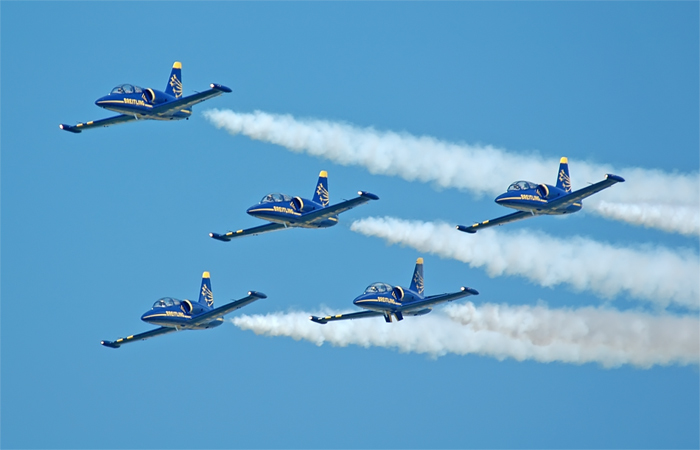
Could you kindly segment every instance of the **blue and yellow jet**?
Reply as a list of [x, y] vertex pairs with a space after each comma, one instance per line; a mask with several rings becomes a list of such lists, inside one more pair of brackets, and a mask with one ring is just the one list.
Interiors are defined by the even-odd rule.
[[246, 210], [249, 215], [272, 222], [267, 224], [243, 230], [223, 234], [209, 233], [211, 238], [227, 242], [234, 238], [274, 231], [290, 227], [311, 228], [325, 228], [333, 226], [338, 223], [337, 215], [371, 200], [376, 200], [380, 198], [374, 194], [362, 191], [358, 192], [359, 197], [329, 206], [328, 175], [325, 170], [320, 172], [314, 195], [312, 200], [275, 193], [264, 196], [260, 202]]
[[120, 113], [118, 116], [78, 124], [74, 126], [61, 124], [60, 128], [69, 132], [78, 133], [84, 130], [99, 127], [104, 127], [139, 120], [175, 120], [188, 119], [192, 113], [192, 106], [196, 104], [225, 93], [230, 93], [231, 89], [225, 86], [217, 84], [211, 84], [208, 90], [184, 97], [181, 72], [182, 66], [180, 62], [175, 62], [169, 79], [164, 92], [149, 88], [143, 88], [129, 84], [120, 85], [114, 88], [109, 95], [99, 98], [95, 104], [106, 109]]
[[604, 180], [572, 192], [567, 157], [561, 157], [556, 186], [544, 184], [537, 184], [526, 181], [516, 181], [509, 186], [507, 192], [498, 196], [494, 202], [520, 211], [508, 215], [467, 226], [459, 225], [455, 228], [461, 231], [469, 233], [475, 233], [479, 230], [540, 215], [557, 215], [573, 213], [581, 210], [583, 199], [611, 186], [616, 183], [625, 181], [622, 177], [612, 174], [606, 174]]
[[480, 294], [474, 289], [462, 286], [459, 292], [428, 296], [424, 296], [423, 258], [418, 257], [411, 282], [410, 287], [392, 286], [382, 282], [374, 283], [367, 287], [363, 294], [354, 299], [354, 304], [367, 310], [365, 311], [321, 317], [311, 316], [309, 320], [321, 324], [325, 324], [332, 321], [355, 319], [378, 316], [383, 316], [387, 323], [392, 322], [392, 316], [396, 318], [397, 322], [403, 320], [404, 315], [413, 316], [424, 315], [432, 311], [431, 307], [440, 303], [449, 302], [463, 297]]
[[198, 302], [187, 300], [179, 300], [169, 297], [162, 298], [155, 302], [152, 308], [143, 314], [141, 319], [146, 322], [161, 327], [146, 332], [111, 341], [101, 341], [102, 345], [113, 348], [118, 348], [122, 345], [182, 330], [199, 330], [213, 328], [219, 326], [223, 323], [223, 316], [247, 305], [257, 300], [266, 298], [265, 294], [254, 291], [249, 291], [247, 297], [232, 302], [214, 309], [214, 304], [209, 272], [203, 272], [202, 281]]

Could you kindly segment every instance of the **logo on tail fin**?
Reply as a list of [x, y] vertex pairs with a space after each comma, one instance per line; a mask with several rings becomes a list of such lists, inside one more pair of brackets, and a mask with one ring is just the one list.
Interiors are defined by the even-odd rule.
[[416, 292], [421, 295], [423, 295], [424, 289], [423, 264], [423, 257], [417, 259], [415, 268], [411, 283], [410, 289]]
[[211, 290], [206, 284], [202, 284], [202, 289], [200, 294], [200, 298], [205, 300], [207, 304], [209, 307], [213, 307], [213, 294]]
[[328, 206], [329, 202], [329, 194], [328, 190], [324, 187], [322, 183], [319, 182], [316, 189], [316, 195], [318, 199], [319, 199], [322, 206], [324, 207]]
[[570, 176], [566, 173], [564, 169], [561, 169], [558, 178], [560, 186], [561, 186], [568, 192], [572, 191], [571, 190], [571, 183]]
[[182, 96], [183, 90], [183, 86], [181, 81], [177, 78], [176, 74], [172, 74], [169, 83], [176, 98], [180, 98]]
[[421, 294], [424, 292], [424, 280], [422, 274], [420, 274], [417, 270], [415, 273], [412, 281], [416, 288], [418, 293]]

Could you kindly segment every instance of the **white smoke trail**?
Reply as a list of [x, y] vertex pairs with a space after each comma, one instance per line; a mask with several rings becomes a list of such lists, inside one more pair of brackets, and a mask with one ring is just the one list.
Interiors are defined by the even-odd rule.
[[[439, 186], [469, 190], [477, 195], [499, 195], [513, 180], [525, 179], [539, 183], [554, 183], [558, 167], [558, 158], [545, 159], [537, 155], [516, 155], [494, 147], [451, 143], [425, 136], [417, 137], [409, 134], [355, 127], [348, 124], [318, 120], [295, 119], [292, 115], [276, 115], [257, 111], [251, 114], [215, 109], [203, 113], [216, 127], [223, 128], [233, 134], [243, 134], [253, 139], [280, 145], [297, 152], [303, 152], [341, 164], [363, 166], [374, 174], [399, 176], [409, 181], [433, 182]], [[609, 166], [592, 164], [570, 158], [570, 167], [574, 189], [583, 187], [589, 182], [601, 181], [606, 172], [623, 176], [627, 181], [586, 199], [585, 209], [609, 218], [635, 224], [688, 235], [700, 235], [700, 178], [697, 173], [681, 174], [636, 168], [616, 170]], [[657, 220], [656, 211], [661, 205], [665, 211], [665, 220]], [[669, 195], [670, 186], [678, 195]]]
[[672, 304], [695, 310], [700, 309], [700, 257], [689, 249], [672, 251], [663, 247], [649, 245], [637, 248], [613, 246], [577, 236], [563, 240], [537, 232], [503, 232], [492, 229], [478, 231], [478, 237], [457, 231], [452, 226], [442, 223], [410, 221], [386, 217], [361, 219], [351, 224], [351, 230], [365, 235], [379, 237], [392, 244], [407, 245], [421, 252], [427, 252], [467, 263], [472, 267], [483, 267], [491, 277], [503, 275], [519, 275], [546, 287], [565, 283], [577, 290], [588, 290], [607, 298], [623, 293], [662, 307]]
[[[623, 312], [602, 308], [559, 309], [551, 310], [543, 306], [516, 306], [485, 304], [477, 307], [471, 302], [461, 305], [450, 305], [429, 315], [388, 324], [380, 318], [337, 322], [321, 325], [311, 322], [308, 313], [272, 313], [265, 315], [243, 315], [231, 319], [233, 324], [244, 330], [250, 330], [259, 335], [291, 337], [296, 340], [307, 340], [319, 346], [326, 342], [336, 346], [358, 345], [365, 347], [373, 346], [397, 349], [402, 352], [422, 353], [437, 357], [450, 353], [461, 355], [474, 354], [489, 356], [499, 359], [512, 358], [519, 361], [560, 362], [579, 364], [595, 362], [605, 367], [615, 367], [625, 364], [646, 368], [656, 365], [681, 364], [699, 364], [700, 329], [698, 317], [663, 315], [658, 317], [638, 312]], [[325, 311], [322, 315], [338, 313]]]
[[638, 204], [612, 203], [601, 200], [595, 204], [595, 211], [601, 215], [613, 219], [650, 228], [654, 228], [669, 232], [675, 232], [690, 236], [698, 233], [700, 229], [700, 215], [697, 208], [687, 206], [656, 204]]

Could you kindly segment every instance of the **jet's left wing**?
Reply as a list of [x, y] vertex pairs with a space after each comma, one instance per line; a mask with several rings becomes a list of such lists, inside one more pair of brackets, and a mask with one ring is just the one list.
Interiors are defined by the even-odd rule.
[[324, 220], [351, 209], [372, 200], [378, 200], [379, 198], [377, 195], [363, 191], [358, 192], [359, 197], [341, 202], [337, 204], [302, 215], [303, 219], [308, 222], [312, 222]]
[[345, 320], [349, 320], [370, 317], [379, 316], [383, 316], [384, 314], [380, 312], [373, 311], [364, 311], [352, 313], [321, 317], [314, 316], [310, 316], [310, 320], [316, 323], [325, 324], [331, 321]]
[[228, 232], [224, 234], [212, 233], [214, 232], [209, 233], [209, 237], [225, 242], [229, 242], [231, 239], [248, 235], [253, 235], [279, 230], [287, 227], [283, 224], [277, 223], [269, 223], [267, 224], [243, 230], [239, 230], [235, 232]]
[[448, 302], [461, 298], [473, 295], [479, 295], [478, 291], [474, 289], [462, 286], [458, 292], [429, 296], [420, 301], [410, 303], [409, 307], [410, 307], [409, 311], [429, 307], [429, 306], [441, 303]]
[[193, 319], [192, 324], [195, 325], [200, 325], [209, 322], [250, 304], [258, 300], [267, 298], [267, 296], [260, 292], [250, 291], [247, 297], [235, 301], [214, 309]]
[[458, 224], [456, 228], [460, 231], [473, 234], [477, 232], [480, 229], [488, 228], [494, 226], [512, 222], [533, 217], [533, 215], [531, 212], [519, 211], [514, 213], [494, 219], [483, 221], [485, 222], [476, 223], [470, 226], [459, 225]]
[[604, 180], [573, 192], [567, 195], [547, 203], [548, 208], [549, 207], [555, 208], [560, 206], [567, 205], [577, 202], [611, 186], [619, 182], [625, 182], [624, 178], [613, 174], [606, 174]]
[[125, 338], [120, 338], [115, 341], [101, 341], [101, 344], [107, 347], [114, 348], [118, 348], [122, 345], [129, 343], [147, 339], [158, 336], [178, 331], [178, 328], [168, 327], [162, 327], [135, 335], [132, 335]]
[[152, 114], [161, 115], [171, 114], [179, 110], [187, 109], [194, 105], [209, 99], [220, 95], [224, 93], [228, 93], [232, 92], [231, 89], [225, 86], [217, 84], [210, 84], [211, 89], [178, 99], [153, 108], [152, 110]]
[[60, 124], [59, 127], [63, 130], [75, 133], [79, 133], [85, 130], [98, 127], [105, 127], [118, 124], [130, 122], [139, 120], [135, 116], [129, 115], [119, 115], [114, 117], [83, 123], [79, 123], [74, 126], [64, 124]]

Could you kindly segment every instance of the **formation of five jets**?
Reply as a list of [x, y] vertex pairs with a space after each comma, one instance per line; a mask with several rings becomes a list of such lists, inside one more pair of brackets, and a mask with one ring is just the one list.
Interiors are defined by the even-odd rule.
[[[61, 124], [59, 128], [77, 134], [90, 128], [103, 127], [139, 120], [176, 120], [187, 119], [191, 116], [193, 105], [231, 91], [228, 87], [212, 83], [209, 90], [183, 97], [181, 62], [175, 62], [164, 91], [124, 84], [114, 88], [109, 95], [99, 98], [95, 103], [99, 106], [121, 114], [110, 118], [71, 125]], [[249, 207], [246, 213], [269, 222], [256, 227], [218, 234], [213, 232], [209, 234], [210, 238], [226, 242], [238, 237], [260, 234], [292, 227], [311, 228], [326, 228], [338, 224], [338, 214], [379, 198], [374, 194], [360, 190], [357, 197], [330, 206], [327, 171], [321, 171], [312, 200], [278, 193], [267, 194], [259, 203]], [[541, 215], [569, 214], [580, 210], [584, 199], [625, 179], [616, 175], [606, 174], [604, 180], [572, 192], [567, 158], [561, 158], [556, 185], [537, 184], [526, 181], [518, 181], [511, 184], [506, 192], [495, 199], [496, 203], [518, 210], [514, 213], [468, 226], [458, 225], [457, 230], [474, 233], [481, 229]], [[246, 297], [215, 308], [209, 272], [203, 272], [198, 301], [182, 300], [166, 297], [159, 299], [150, 310], [141, 315], [142, 320], [159, 328], [113, 341], [101, 341], [102, 345], [113, 348], [129, 343], [183, 330], [209, 329], [221, 325], [225, 315], [267, 296], [261, 292], [250, 291]], [[311, 321], [322, 324], [334, 321], [383, 316], [386, 322], [401, 321], [406, 316], [419, 316], [429, 313], [435, 305], [478, 294], [474, 288], [462, 287], [457, 292], [428, 296], [424, 296], [423, 259], [418, 257], [409, 288], [382, 283], [373, 283], [352, 302], [363, 311], [322, 317], [310, 316]]]

